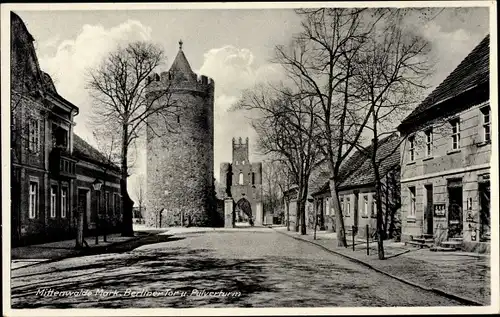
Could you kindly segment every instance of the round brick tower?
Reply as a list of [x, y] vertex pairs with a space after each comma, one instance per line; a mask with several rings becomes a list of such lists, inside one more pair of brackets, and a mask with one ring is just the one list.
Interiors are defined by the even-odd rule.
[[214, 131], [213, 122], [214, 100], [214, 81], [206, 76], [198, 76], [192, 70], [182, 50], [182, 41], [180, 41], [179, 51], [169, 71], [150, 76], [147, 94], [151, 97], [168, 89], [169, 93], [154, 102], [174, 104], [173, 114], [166, 117], [152, 116], [148, 119], [147, 140], [147, 179], [146, 224], [151, 226], [162, 227], [180, 225], [205, 226], [211, 225], [211, 218], [213, 210], [213, 170], [214, 154], [213, 149]]

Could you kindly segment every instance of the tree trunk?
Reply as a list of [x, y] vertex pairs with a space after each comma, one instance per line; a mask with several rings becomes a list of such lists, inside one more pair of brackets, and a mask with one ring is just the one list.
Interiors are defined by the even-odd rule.
[[299, 191], [300, 196], [299, 198], [301, 203], [300, 204], [300, 229], [301, 235], [306, 235], [306, 225], [307, 227], [306, 220], [306, 213], [307, 193], [307, 186], [306, 186]]
[[385, 254], [383, 244], [384, 239], [383, 216], [382, 204], [381, 187], [381, 182], [379, 172], [377, 168], [375, 168], [374, 171], [376, 182], [376, 198], [377, 196], [376, 202], [377, 208], [376, 223], [378, 251], [378, 257], [381, 261], [385, 259]]
[[299, 228], [301, 216], [300, 211], [301, 213], [301, 203], [300, 199], [296, 199], [296, 204], [295, 227], [295, 232], [299, 232]]
[[286, 214], [286, 221], [287, 227], [287, 231], [290, 231], [290, 223], [289, 206], [289, 202], [286, 201], [286, 198], [285, 200]]
[[77, 206], [77, 230], [76, 243], [75, 248], [77, 249], [81, 249], [83, 246], [83, 236], [84, 216], [84, 212], [81, 207], [82, 206]]
[[132, 220], [133, 206], [133, 202], [130, 198], [128, 194], [127, 184], [128, 172], [128, 146], [127, 142], [128, 138], [128, 125], [123, 125], [122, 145], [121, 166], [121, 174], [120, 187], [122, 198], [122, 211], [123, 215], [122, 224], [122, 236], [134, 236]]
[[332, 177], [329, 182], [330, 189], [331, 195], [331, 199], [335, 212], [338, 246], [348, 247], [347, 246], [344, 223], [337, 192], [335, 180]]
[[300, 224], [300, 229], [301, 235], [306, 235], [306, 219], [305, 212], [306, 208], [305, 207], [306, 204], [303, 200], [300, 205], [301, 205], [300, 218], [301, 219]]

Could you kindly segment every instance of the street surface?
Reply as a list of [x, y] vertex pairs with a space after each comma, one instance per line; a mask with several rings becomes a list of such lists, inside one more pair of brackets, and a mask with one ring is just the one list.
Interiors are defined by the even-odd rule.
[[12, 271], [12, 308], [177, 308], [200, 307], [290, 307], [307, 306], [311, 307], [330, 306], [452, 306], [460, 303], [402, 283], [309, 244], [277, 233], [270, 229], [253, 230], [240, 228], [240, 231], [224, 232], [218, 231], [198, 233], [179, 234], [171, 237], [165, 242], [146, 245], [129, 252], [71, 258], [56, 262], [34, 265]]

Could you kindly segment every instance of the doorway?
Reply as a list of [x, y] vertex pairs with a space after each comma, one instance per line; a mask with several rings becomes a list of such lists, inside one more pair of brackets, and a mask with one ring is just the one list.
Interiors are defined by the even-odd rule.
[[432, 184], [428, 184], [430, 185], [425, 185], [426, 195], [426, 207], [425, 216], [426, 230], [425, 234], [433, 234], [434, 232], [433, 219], [433, 188]]
[[83, 215], [83, 226], [84, 236], [87, 231], [88, 227], [88, 205], [87, 203], [89, 190], [87, 189], [78, 188], [78, 209]]
[[463, 231], [463, 192], [462, 187], [461, 180], [457, 181], [450, 181], [448, 185], [448, 196], [449, 200], [448, 215], [448, 238], [461, 238]]
[[480, 182], [478, 190], [479, 191], [480, 213], [480, 241], [489, 241], [491, 232], [490, 213], [490, 182]]

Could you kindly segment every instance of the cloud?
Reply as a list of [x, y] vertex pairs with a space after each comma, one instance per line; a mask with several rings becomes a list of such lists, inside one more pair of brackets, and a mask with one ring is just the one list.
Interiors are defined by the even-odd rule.
[[198, 72], [214, 79], [215, 83], [215, 92], [214, 119], [215, 117], [214, 138], [215, 162], [214, 170], [217, 180], [219, 177], [219, 167], [221, 162], [227, 162], [232, 160], [232, 137], [249, 137], [250, 141], [250, 159], [256, 158], [255, 147], [257, 136], [251, 125], [251, 121], [244, 112], [238, 111], [230, 111], [231, 106], [238, 101], [243, 91], [250, 88], [259, 83], [280, 80], [282, 76], [277, 66], [269, 64], [256, 65], [254, 55], [249, 49], [236, 47], [231, 45], [211, 49], [204, 54], [204, 62]]
[[[86, 72], [89, 68], [95, 67], [110, 51], [121, 45], [140, 40], [151, 40], [151, 29], [135, 20], [129, 20], [121, 24], [107, 29], [100, 25], [84, 25], [76, 38], [62, 41], [58, 46], [56, 51], [51, 55], [40, 56], [39, 60], [42, 69], [52, 76], [59, 94], [80, 108], [80, 112], [75, 118], [76, 125], [74, 131], [85, 140], [95, 145], [91, 130], [87, 126], [91, 108], [91, 100], [85, 88]], [[138, 155], [137, 167], [136, 172], [141, 173], [145, 167], [142, 160], [143, 156]], [[134, 192], [135, 180], [133, 176], [129, 181], [131, 196]], [[45, 45], [53, 44], [50, 42]]]
[[85, 138], [90, 138], [91, 133], [88, 133], [86, 126], [90, 108], [91, 101], [85, 89], [85, 74], [88, 69], [97, 65], [107, 53], [111, 51], [119, 45], [138, 40], [149, 40], [151, 37], [151, 29], [134, 20], [129, 20], [119, 25], [108, 29], [100, 25], [84, 25], [76, 38], [62, 41], [57, 48], [55, 54], [48, 56], [40, 56], [40, 62], [41, 68], [52, 76], [58, 91], [62, 96], [76, 105], [80, 108], [80, 113], [75, 119], [77, 125], [74, 130]]

